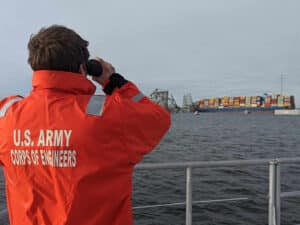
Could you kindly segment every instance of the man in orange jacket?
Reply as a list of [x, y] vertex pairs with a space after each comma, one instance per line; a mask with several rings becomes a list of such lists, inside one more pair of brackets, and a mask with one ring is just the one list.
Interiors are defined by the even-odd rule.
[[53, 26], [43, 29], [31, 38], [28, 45], [29, 57], [28, 61], [33, 70], [32, 91], [28, 97], [14, 96], [6, 98], [0, 102], [0, 163], [4, 169], [8, 210], [11, 225], [129, 225], [133, 224], [131, 207], [132, 177], [134, 166], [138, 162], [158, 144], [170, 126], [170, 116], [167, 111], [144, 96], [134, 84], [115, 72], [112, 65], [100, 59], [96, 59], [102, 64], [103, 72], [100, 77], [92, 77], [96, 82], [100, 83], [106, 95], [94, 95], [96, 88], [86, 77], [86, 64], [89, 58], [88, 43], [72, 30], [62, 26]]

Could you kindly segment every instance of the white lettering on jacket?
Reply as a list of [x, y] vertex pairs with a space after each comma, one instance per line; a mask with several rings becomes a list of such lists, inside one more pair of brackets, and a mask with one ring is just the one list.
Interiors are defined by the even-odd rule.
[[[47, 166], [59, 168], [77, 167], [77, 150], [71, 149], [71, 140], [72, 130], [62, 129], [41, 129], [36, 133], [32, 132], [28, 129], [23, 130], [21, 129], [14, 129], [12, 136], [12, 142], [14, 146], [10, 151], [10, 158], [12, 166]], [[35, 133], [34, 137], [30, 136]]]
[[15, 146], [28, 146], [33, 145], [32, 141], [31, 140], [31, 136], [30, 138], [31, 133], [29, 129], [24, 130], [23, 133], [20, 129], [16, 129], [14, 130], [13, 131], [13, 142]]
[[39, 135], [37, 146], [53, 147], [58, 146], [63, 147], [61, 146], [69, 147], [70, 145], [70, 140], [72, 132], [72, 130], [40, 130]]

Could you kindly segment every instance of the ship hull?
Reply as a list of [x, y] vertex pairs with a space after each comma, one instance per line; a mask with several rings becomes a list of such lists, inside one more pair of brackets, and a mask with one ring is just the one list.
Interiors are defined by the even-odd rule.
[[275, 107], [235, 107], [217, 108], [202, 108], [198, 109], [199, 112], [204, 113], [210, 113], [229, 112], [227, 113], [236, 112], [244, 113], [246, 112], [250, 113], [254, 112], [261, 113], [274, 113], [275, 110], [281, 110], [286, 108], [277, 106]]

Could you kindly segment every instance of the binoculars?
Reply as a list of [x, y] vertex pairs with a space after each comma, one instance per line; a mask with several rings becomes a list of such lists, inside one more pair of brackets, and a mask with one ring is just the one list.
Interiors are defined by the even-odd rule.
[[92, 59], [88, 61], [86, 65], [87, 74], [91, 76], [100, 77], [102, 75], [103, 69], [101, 63], [99, 61]]

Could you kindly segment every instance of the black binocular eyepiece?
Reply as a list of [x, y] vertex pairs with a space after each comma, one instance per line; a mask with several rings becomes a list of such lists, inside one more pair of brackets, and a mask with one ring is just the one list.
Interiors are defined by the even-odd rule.
[[100, 62], [94, 59], [92, 59], [88, 61], [86, 65], [87, 73], [88, 75], [93, 76], [100, 77], [102, 74], [103, 70], [102, 66]]

